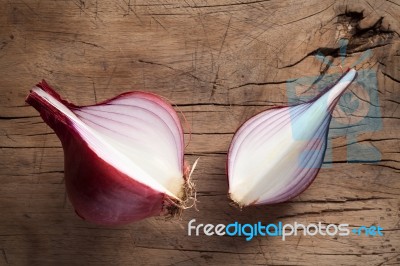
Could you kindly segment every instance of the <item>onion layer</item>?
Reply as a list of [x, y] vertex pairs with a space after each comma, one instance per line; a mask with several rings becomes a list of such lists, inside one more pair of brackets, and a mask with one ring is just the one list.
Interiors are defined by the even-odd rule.
[[319, 95], [309, 102], [293, 106], [272, 108], [251, 118], [240, 127], [234, 136], [228, 153], [227, 168], [229, 187], [230, 198], [240, 206], [279, 203], [297, 196], [309, 186], [317, 175], [322, 164], [327, 144], [327, 136], [332, 113], [340, 97], [356, 76], [356, 71], [352, 69], [346, 72], [336, 83], [326, 89]]
[[176, 113], [171, 105], [155, 94], [137, 91], [124, 93], [116, 97], [98, 104], [89, 106], [77, 106], [62, 99], [46, 82], [42, 82], [32, 89], [25, 101], [40, 112], [41, 117], [55, 132], [61, 141], [64, 152], [65, 182], [68, 196], [77, 214], [84, 219], [97, 224], [110, 225], [124, 224], [157, 215], [175, 214], [185, 207], [193, 188], [188, 176], [189, 166], [184, 163], [184, 143], [182, 126]]

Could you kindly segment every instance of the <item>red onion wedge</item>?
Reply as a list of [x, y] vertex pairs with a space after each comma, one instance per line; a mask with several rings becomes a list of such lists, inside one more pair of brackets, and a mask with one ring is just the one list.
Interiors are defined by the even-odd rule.
[[192, 198], [193, 186], [189, 179], [189, 167], [184, 161], [184, 142], [182, 126], [176, 113], [172, 106], [157, 95], [145, 92], [136, 91], [124, 93], [116, 97], [98, 104], [89, 106], [76, 106], [63, 99], [43, 80], [29, 92], [26, 102], [39, 111], [42, 118], [55, 132], [61, 141], [64, 152], [65, 179], [67, 194], [78, 215], [87, 221], [103, 225], [112, 225], [125, 224], [152, 216], [176, 214], [186, 207]]
[[327, 144], [327, 136], [332, 113], [340, 97], [356, 77], [355, 69], [350, 69], [335, 83], [326, 89], [319, 95], [310, 101], [299, 105], [273, 108], [260, 113], [246, 121], [238, 130], [234, 136], [229, 149], [227, 163], [227, 170], [229, 186], [229, 194], [232, 200], [241, 207], [245, 206], [277, 203], [286, 201], [300, 194], [310, 185], [317, 175], [322, 164]]

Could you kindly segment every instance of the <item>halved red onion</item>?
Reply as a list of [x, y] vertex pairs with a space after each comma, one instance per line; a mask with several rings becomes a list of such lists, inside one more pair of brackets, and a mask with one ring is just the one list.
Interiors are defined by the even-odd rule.
[[240, 127], [234, 136], [229, 149], [227, 163], [227, 170], [229, 186], [229, 194], [232, 200], [240, 206], [267, 204], [283, 202], [297, 196], [309, 186], [317, 175], [322, 164], [326, 148], [329, 126], [333, 110], [342, 94], [355, 78], [357, 73], [354, 69], [350, 69], [335, 83], [326, 89], [319, 95], [309, 102], [293, 106], [272, 108], [251, 118]]
[[62, 99], [46, 82], [42, 81], [30, 91], [26, 101], [40, 112], [41, 117], [55, 132], [61, 141], [64, 151], [65, 179], [67, 194], [78, 215], [86, 220], [97, 224], [110, 225], [123, 224], [139, 220], [150, 216], [174, 214], [184, 208], [191, 194], [193, 187], [189, 179], [189, 166], [184, 163], [184, 142], [182, 126], [176, 113], [172, 106], [157, 95], [145, 92], [136, 91], [124, 93], [116, 97], [98, 104], [89, 106], [77, 106]]

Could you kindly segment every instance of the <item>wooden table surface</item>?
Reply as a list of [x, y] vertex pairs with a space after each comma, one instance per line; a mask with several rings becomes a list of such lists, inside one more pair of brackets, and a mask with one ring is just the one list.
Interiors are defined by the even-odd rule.
[[[400, 133], [400, 0], [346, 1], [211, 0], [157, 1], [125, 0], [108, 1], [86, 0], [57, 1], [41, 0], [2, 1], [0, 8], [0, 265], [119, 265], [152, 264], [194, 265], [211, 264], [250, 265], [257, 264], [280, 265], [400, 265], [400, 234], [399, 228], [400, 206]], [[142, 90], [157, 93], [169, 99], [184, 114], [192, 132], [185, 158], [192, 163], [199, 156], [200, 160], [193, 176], [197, 186], [198, 211], [192, 209], [185, 211], [181, 219], [166, 220], [158, 217], [115, 228], [106, 228], [89, 224], [77, 218], [65, 194], [63, 175], [63, 152], [59, 140], [34, 109], [23, 102], [30, 88], [44, 78], [62, 95], [74, 103], [83, 105], [101, 101], [128, 90]], [[356, 67], [376, 74], [379, 100], [376, 107], [381, 114], [368, 120], [382, 123], [377, 130], [361, 130], [355, 137], [355, 142], [376, 148], [381, 153], [381, 161], [373, 163], [348, 163], [348, 151], [353, 143], [346, 134], [332, 139], [332, 165], [327, 164], [307, 191], [287, 203], [271, 206], [252, 207], [241, 210], [229, 205], [225, 172], [226, 152], [233, 134], [240, 124], [259, 111], [288, 103], [288, 80], [321, 75], [322, 81], [330, 74], [340, 73], [341, 55], [339, 44], [341, 37], [349, 40], [344, 67], [352, 65], [369, 49], [373, 53]], [[384, 236], [293, 236], [284, 241], [277, 237], [256, 237], [248, 242], [243, 237], [187, 236], [187, 222], [194, 218], [200, 223], [273, 223], [349, 223], [350, 227], [378, 225], [384, 228]], [[346, 126], [350, 127], [357, 115], [350, 112]], [[371, 101], [359, 98], [365, 108], [373, 108]], [[318, 53], [334, 64], [324, 64]]]

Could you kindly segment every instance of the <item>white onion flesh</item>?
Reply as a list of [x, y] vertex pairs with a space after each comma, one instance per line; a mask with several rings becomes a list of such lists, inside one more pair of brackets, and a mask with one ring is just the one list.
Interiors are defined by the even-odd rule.
[[321, 166], [326, 148], [326, 140], [332, 112], [344, 90], [352, 83], [356, 76], [356, 71], [351, 69], [344, 75], [330, 88], [309, 102], [294, 106], [275, 108], [263, 112], [247, 120], [236, 133], [232, 141], [228, 155], [228, 170], [229, 192], [231, 199], [241, 206], [275, 203], [285, 201], [299, 194], [311, 184]]
[[145, 99], [124, 97], [113, 100], [104, 105], [97, 105], [84, 107], [71, 110], [37, 86], [33, 91], [45, 99], [60, 111], [68, 116], [81, 136], [87, 141], [95, 152], [104, 160], [129, 176], [133, 177], [139, 182], [170, 196], [178, 199], [184, 182], [182, 168], [182, 158], [180, 154], [183, 148], [181, 139], [177, 128], [169, 125], [174, 125], [174, 118], [153, 102]]

